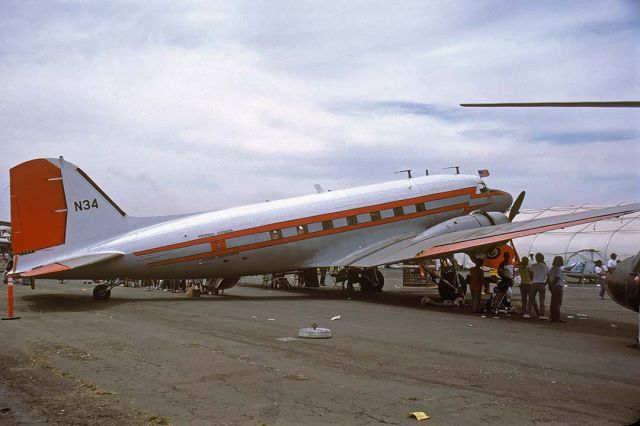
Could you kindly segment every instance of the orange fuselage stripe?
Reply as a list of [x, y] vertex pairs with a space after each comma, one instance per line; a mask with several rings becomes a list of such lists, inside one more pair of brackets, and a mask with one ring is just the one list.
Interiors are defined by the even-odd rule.
[[[294, 227], [301, 225], [320, 222], [379, 211], [418, 203], [444, 199], [464, 195], [471, 195], [475, 192], [475, 187], [469, 187], [445, 192], [390, 202], [346, 210], [268, 224], [204, 238], [138, 251], [133, 253], [136, 256], [140, 256], [187, 247], [200, 244], [216, 242], [273, 230]], [[410, 215], [403, 215], [400, 219], [410, 217]], [[373, 223], [377, 224], [383, 221], [377, 221]]]
[[231, 254], [244, 251], [248, 251], [292, 242], [330, 235], [337, 234], [359, 229], [381, 225], [385, 224], [434, 214], [463, 209], [469, 204], [466, 203], [460, 203], [454, 205], [402, 215], [403, 216], [395, 216], [384, 219], [362, 223], [304, 234], [287, 237], [220, 250], [214, 250], [207, 252], [149, 263], [149, 266], [162, 266], [202, 259], [214, 256], [219, 256]]

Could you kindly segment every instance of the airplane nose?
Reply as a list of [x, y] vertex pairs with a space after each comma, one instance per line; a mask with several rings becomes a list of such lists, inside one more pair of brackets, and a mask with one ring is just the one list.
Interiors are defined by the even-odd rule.
[[510, 193], [504, 192], [504, 196], [503, 194], [504, 200], [503, 200], [505, 211], [511, 207], [513, 203], [513, 198]]
[[489, 207], [491, 211], [499, 211], [504, 213], [509, 209], [513, 202], [513, 197], [508, 193], [504, 191], [493, 189], [492, 188], [489, 192], [491, 202]]

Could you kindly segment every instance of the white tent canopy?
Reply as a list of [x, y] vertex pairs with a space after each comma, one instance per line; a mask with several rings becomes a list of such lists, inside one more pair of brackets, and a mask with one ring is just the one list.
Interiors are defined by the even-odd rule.
[[[516, 239], [514, 241], [517, 252], [521, 256], [539, 252], [544, 254], [546, 259], [550, 259], [557, 255], [562, 256], [565, 260], [578, 252], [589, 250], [599, 254], [594, 258], [608, 259], [611, 253], [616, 253], [620, 260], [636, 255], [640, 249], [640, 211], [619, 218], [609, 219], [584, 225], [580, 225]], [[523, 221], [538, 218], [591, 210], [612, 206], [597, 206], [589, 204], [579, 206], [565, 207], [554, 206], [546, 209], [522, 209], [514, 221]]]

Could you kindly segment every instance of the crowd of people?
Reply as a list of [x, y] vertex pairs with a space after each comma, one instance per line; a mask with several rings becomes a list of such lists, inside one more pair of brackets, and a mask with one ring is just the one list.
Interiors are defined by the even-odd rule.
[[[567, 322], [561, 315], [561, 309], [565, 284], [565, 277], [563, 269], [564, 261], [563, 256], [555, 256], [550, 267], [545, 263], [545, 256], [541, 253], [520, 259], [516, 268], [510, 258], [510, 254], [505, 252], [502, 261], [497, 269], [499, 280], [494, 291], [505, 299], [505, 306], [511, 309], [511, 295], [513, 284], [518, 282], [521, 296], [522, 318], [531, 319], [532, 310], [538, 319], [559, 323]], [[482, 268], [482, 261], [478, 260], [469, 273], [468, 280], [472, 298], [472, 309], [474, 313], [484, 312], [487, 308], [482, 305], [482, 293], [488, 293], [486, 286], [487, 281]], [[607, 274], [614, 270], [617, 264], [617, 255], [612, 253], [606, 267], [601, 260], [596, 261], [595, 273], [598, 279], [599, 287], [599, 296], [603, 299], [606, 291], [605, 281]], [[545, 303], [547, 288], [550, 293], [549, 317], [546, 316], [546, 308]], [[535, 263], [530, 264], [530, 258], [535, 258]], [[490, 302], [495, 298], [492, 294]]]

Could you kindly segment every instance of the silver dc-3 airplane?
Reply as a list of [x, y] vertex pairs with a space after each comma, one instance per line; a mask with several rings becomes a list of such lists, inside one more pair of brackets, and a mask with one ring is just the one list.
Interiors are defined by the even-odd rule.
[[221, 290], [234, 286], [241, 276], [296, 271], [302, 272], [306, 283], [317, 284], [316, 267], [340, 266], [358, 273], [362, 291], [379, 291], [384, 283], [377, 266], [445, 257], [463, 251], [473, 258], [496, 258], [505, 244], [513, 238], [618, 216], [640, 210], [640, 203], [513, 223], [524, 196], [523, 191], [513, 204], [513, 196], [503, 191], [487, 188], [480, 177], [460, 174], [417, 177], [221, 210], [174, 216], [138, 218], [129, 216], [78, 167], [60, 157], [27, 161], [10, 169], [10, 185], [13, 263], [10, 275], [17, 277], [68, 279], [111, 279], [111, 283], [95, 286], [94, 298], [108, 299], [116, 278], [155, 279], [216, 277]]

